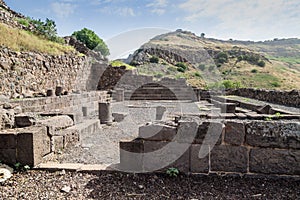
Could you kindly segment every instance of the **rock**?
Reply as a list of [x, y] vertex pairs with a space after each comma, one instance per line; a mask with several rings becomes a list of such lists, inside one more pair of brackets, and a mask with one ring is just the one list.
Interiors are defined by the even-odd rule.
[[6, 103], [3, 104], [3, 108], [6, 109], [12, 109], [12, 105], [6, 102]]
[[2, 70], [6, 70], [10, 69], [10, 66], [8, 62], [2, 62], [4, 61], [0, 62], [0, 68], [4, 69]]
[[15, 122], [16, 126], [22, 128], [22, 127], [26, 127], [34, 125], [36, 120], [32, 117], [23, 115], [17, 115], [19, 116], [15, 116]]
[[0, 95], [0, 103], [8, 102], [9, 100], [10, 99], [6, 96], [2, 95]]
[[13, 169], [6, 165], [2, 164], [0, 164], [0, 183], [5, 181], [11, 177], [13, 172]]
[[61, 190], [62, 192], [69, 193], [71, 191], [71, 187], [69, 186], [64, 186]]

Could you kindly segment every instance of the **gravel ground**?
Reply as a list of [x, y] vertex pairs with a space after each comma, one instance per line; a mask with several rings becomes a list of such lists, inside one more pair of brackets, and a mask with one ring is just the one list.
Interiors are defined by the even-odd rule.
[[60, 163], [74, 163], [97, 164], [116, 164], [120, 162], [119, 153], [119, 142], [122, 140], [132, 140], [138, 136], [138, 130], [141, 125], [145, 125], [147, 123], [155, 121], [156, 106], [165, 106], [167, 110], [164, 116], [167, 121], [168, 116], [181, 112], [183, 110], [190, 113], [199, 112], [196, 104], [187, 102], [155, 101], [151, 102], [145, 101], [128, 101], [120, 103], [114, 103], [112, 106], [112, 113], [122, 113], [127, 115], [121, 123], [115, 123], [111, 126], [107, 126], [103, 125], [99, 133], [92, 134], [85, 138], [82, 139], [79, 145], [63, 150], [62, 154], [57, 154], [52, 161], [57, 161]]
[[201, 199], [285, 199], [291, 199], [293, 200], [300, 199], [300, 180], [293, 178], [268, 178], [229, 176], [220, 176], [212, 175], [208, 176], [200, 175], [181, 175], [177, 177], [169, 177], [165, 174], [129, 174], [114, 172], [81, 173], [77, 172], [63, 172], [30, 171], [28, 172], [16, 173], [14, 176], [5, 182], [0, 184], [0, 199], [6, 200], [23, 199], [47, 199], [51, 200], [62, 199], [74, 199], [78, 200], [83, 199], [188, 199], [192, 200]]

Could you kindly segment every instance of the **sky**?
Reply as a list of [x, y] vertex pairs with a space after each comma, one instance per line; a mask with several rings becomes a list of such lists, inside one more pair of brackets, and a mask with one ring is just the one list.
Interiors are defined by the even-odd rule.
[[206, 37], [222, 39], [231, 39], [260, 41], [278, 38], [288, 38], [295, 37], [300, 38], [300, 0], [38, 0], [5, 0], [8, 6], [14, 10], [36, 19], [44, 19], [49, 18], [56, 22], [59, 36], [71, 35], [75, 31], [80, 30], [85, 27], [94, 30], [104, 41], [110, 41], [121, 35], [132, 31], [137, 34], [135, 30], [139, 30], [144, 29], [154, 33], [152, 34], [143, 34], [144, 38], [151, 37], [155, 34], [179, 29], [188, 30], [198, 35], [205, 33]]

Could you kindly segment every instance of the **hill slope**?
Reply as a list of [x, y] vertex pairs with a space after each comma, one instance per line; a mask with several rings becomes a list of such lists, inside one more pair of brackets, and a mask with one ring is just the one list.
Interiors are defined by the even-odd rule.
[[275, 89], [300, 89], [300, 69], [298, 61], [295, 56], [299, 55], [297, 51], [299, 45], [293, 41], [293, 48], [291, 48], [291, 40], [280, 40], [272, 42], [258, 42], [224, 41], [212, 39], [201, 38], [190, 32], [178, 30], [177, 31], [157, 36], [139, 48], [128, 60], [131, 64], [136, 66], [141, 74], [152, 74], [158, 78], [165, 76], [178, 78], [183, 76], [192, 85], [203, 88], [208, 87], [220, 87], [221, 83], [225, 83], [225, 87], [249, 87]]

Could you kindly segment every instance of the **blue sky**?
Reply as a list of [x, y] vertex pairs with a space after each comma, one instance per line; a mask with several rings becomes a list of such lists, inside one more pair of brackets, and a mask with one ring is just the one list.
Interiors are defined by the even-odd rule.
[[221, 39], [260, 40], [264, 40], [276, 38], [300, 37], [300, 0], [151, 0], [60, 0], [6, 0], [6, 3], [13, 9], [22, 13], [27, 16], [44, 19], [48, 17], [56, 22], [59, 35], [63, 36], [72, 34], [73, 31], [82, 29], [84, 27], [94, 30], [100, 37], [106, 40], [125, 32], [146, 27], [173, 30], [180, 29], [189, 30], [199, 35], [203, 32], [209, 37], [213, 37]]

